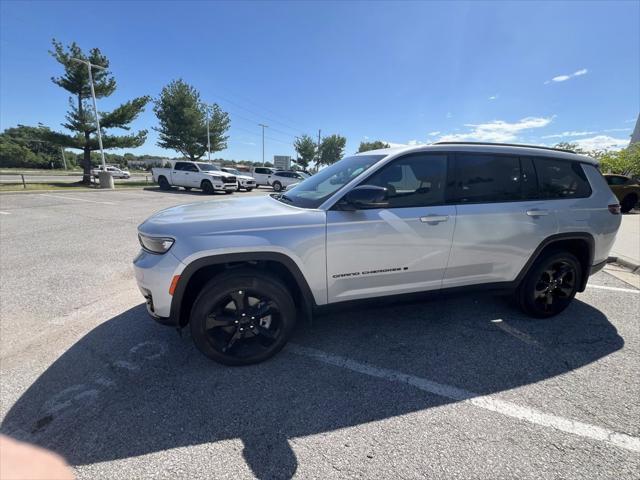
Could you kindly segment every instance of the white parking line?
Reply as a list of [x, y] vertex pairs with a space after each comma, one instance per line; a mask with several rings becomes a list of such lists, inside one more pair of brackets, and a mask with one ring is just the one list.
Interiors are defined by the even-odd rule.
[[8, 215], [12, 214], [10, 212], [0, 211], [0, 214], [4, 215]]
[[595, 285], [587, 284], [587, 287], [590, 288], [615, 291], [640, 294], [640, 290], [615, 287], [604, 286], [600, 285]]
[[80, 198], [67, 196], [58, 194], [54, 195], [46, 194], [39, 194], [42, 196], [54, 198], [60, 198], [73, 200], [92, 203], [98, 204], [109, 205], [115, 205], [118, 203], [111, 202], [107, 202], [91, 200]]
[[331, 354], [315, 349], [293, 344], [289, 344], [288, 351], [334, 366], [342, 368], [373, 377], [409, 385], [426, 392], [453, 400], [468, 403], [476, 407], [498, 413], [505, 416], [522, 420], [537, 425], [551, 428], [575, 435], [609, 444], [617, 447], [636, 452], [640, 452], [640, 438], [632, 436], [605, 428], [545, 413], [541, 411], [494, 398], [488, 395], [482, 395], [448, 385], [435, 382], [419, 377], [354, 361], [347, 358]]

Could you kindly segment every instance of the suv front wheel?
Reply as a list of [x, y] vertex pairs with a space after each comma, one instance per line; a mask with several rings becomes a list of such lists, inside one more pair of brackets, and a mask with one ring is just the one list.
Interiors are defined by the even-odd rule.
[[193, 306], [190, 318], [191, 334], [198, 349], [212, 360], [228, 365], [248, 365], [264, 361], [274, 355], [282, 349], [293, 332], [296, 318], [296, 309], [292, 298], [288, 290], [277, 277], [247, 269], [226, 272], [216, 277], [204, 286]]
[[529, 315], [539, 318], [547, 318], [558, 314], [568, 307], [576, 294], [582, 278], [582, 270], [578, 260], [572, 253], [553, 251], [543, 255], [530, 270], [517, 291], [517, 299], [520, 306]]

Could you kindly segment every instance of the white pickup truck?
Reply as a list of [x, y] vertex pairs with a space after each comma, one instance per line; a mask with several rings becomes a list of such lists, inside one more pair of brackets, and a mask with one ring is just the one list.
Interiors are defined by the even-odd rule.
[[204, 193], [211, 194], [218, 191], [230, 194], [237, 190], [238, 186], [236, 176], [222, 171], [216, 166], [205, 162], [177, 161], [170, 168], [152, 168], [153, 180], [158, 183], [161, 189], [167, 190], [174, 186], [182, 187], [189, 191], [193, 188], [202, 189]]

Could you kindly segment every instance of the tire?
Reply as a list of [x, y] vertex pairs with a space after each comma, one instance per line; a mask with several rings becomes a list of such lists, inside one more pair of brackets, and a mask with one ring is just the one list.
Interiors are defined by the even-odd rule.
[[171, 186], [167, 180], [164, 176], [160, 176], [158, 180], [158, 183], [161, 190], [170, 190]]
[[296, 308], [289, 291], [277, 277], [262, 273], [252, 269], [237, 269], [218, 275], [205, 285], [194, 302], [190, 317], [190, 330], [196, 346], [207, 357], [222, 364], [235, 366], [255, 364], [266, 360], [280, 351], [288, 341], [294, 329], [296, 321]]
[[627, 195], [626, 195], [620, 203], [621, 207], [621, 212], [623, 213], [627, 213], [633, 209], [634, 207], [638, 202], [638, 197], [635, 193], [631, 193]]
[[225, 190], [225, 192], [223, 192], [227, 195], [232, 194], [235, 192], [231, 191]]
[[280, 182], [276, 181], [272, 184], [272, 186], [273, 190], [277, 192], [283, 191], [282, 190], [282, 185]]
[[536, 318], [546, 318], [554, 316], [566, 309], [574, 298], [583, 276], [582, 268], [577, 258], [572, 253], [554, 250], [547, 253], [537, 260], [519, 287], [516, 295], [519, 305], [525, 313]]
[[246, 192], [251, 192], [253, 189], [254, 188], [246, 188]]
[[207, 180], [203, 180], [201, 183], [201, 188], [204, 193], [209, 195], [214, 194], [215, 190], [211, 182]]
[[183, 187], [185, 191], [191, 191], [192, 189], [192, 187]]

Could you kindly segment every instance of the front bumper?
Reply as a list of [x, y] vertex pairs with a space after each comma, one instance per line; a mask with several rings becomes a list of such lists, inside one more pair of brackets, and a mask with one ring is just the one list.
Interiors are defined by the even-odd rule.
[[169, 293], [172, 278], [183, 270], [184, 266], [170, 251], [161, 255], [148, 253], [142, 249], [133, 263], [136, 280], [139, 288], [146, 302], [148, 311], [150, 315], [161, 323], [166, 323], [170, 315], [172, 297]]
[[256, 188], [257, 186], [256, 182], [253, 180], [239, 180], [240, 188]]

